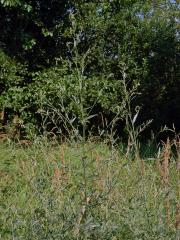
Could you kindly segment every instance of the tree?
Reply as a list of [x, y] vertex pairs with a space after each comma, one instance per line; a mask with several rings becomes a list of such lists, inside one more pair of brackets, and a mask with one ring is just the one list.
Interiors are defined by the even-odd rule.
[[[140, 105], [143, 109], [139, 119], [140, 122], [149, 119], [154, 118], [154, 128], [158, 129], [161, 125], [174, 123], [178, 126], [179, 99], [178, 95], [179, 89], [179, 6], [178, 2], [168, 0], [149, 1], [130, 0], [122, 1], [118, 0], [91, 2], [82, 0], [56, 1], [37, 1], [27, 0], [25, 1], [1, 1], [0, 10], [0, 25], [1, 29], [0, 46], [4, 56], [23, 66], [26, 70], [23, 74], [16, 72], [17, 80], [20, 76], [23, 81], [17, 84], [15, 78], [11, 81], [12, 86], [16, 85], [16, 89], [24, 96], [13, 103], [12, 99], [7, 97], [3, 104], [7, 104], [9, 98], [12, 109], [17, 110], [16, 106], [25, 111], [30, 111], [34, 119], [37, 107], [34, 103], [34, 92], [43, 89], [46, 97], [56, 105], [57, 101], [56, 97], [48, 94], [48, 86], [55, 94], [58, 82], [63, 87], [67, 86], [68, 80], [74, 87], [77, 83], [71, 81], [77, 69], [71, 53], [73, 49], [73, 39], [75, 35], [78, 40], [78, 52], [80, 59], [88, 52], [86, 60], [86, 66], [83, 73], [86, 80], [87, 90], [86, 106], [91, 106], [95, 99], [94, 114], [101, 112], [109, 119], [116, 113], [116, 105], [123, 100], [122, 90], [120, 84], [122, 77], [122, 66], [127, 66], [127, 85], [129, 89], [138, 82], [140, 95], [135, 99], [132, 108], [135, 112], [135, 106]], [[8, 89], [3, 87], [5, 96], [11, 95]], [[70, 101], [64, 96], [64, 102], [71, 106]], [[75, 30], [71, 27], [75, 23]], [[8, 72], [8, 63], [6, 67]]]

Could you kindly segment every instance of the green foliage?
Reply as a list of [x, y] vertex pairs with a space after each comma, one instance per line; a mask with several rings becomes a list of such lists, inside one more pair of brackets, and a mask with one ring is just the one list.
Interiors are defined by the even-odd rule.
[[133, 100], [131, 108], [134, 114], [136, 105], [142, 107], [142, 112], [139, 116], [140, 123], [150, 119], [154, 119], [153, 129], [158, 129], [161, 125], [174, 123], [179, 126], [179, 88], [179, 39], [179, 4], [171, 1], [160, 0], [155, 2], [149, 1], [102, 1], [98, 2], [74, 1], [60, 1], [56, 0], [52, 2], [48, 1], [1, 1], [0, 9], [2, 13], [0, 17], [1, 37], [0, 35], [1, 61], [3, 66], [0, 74], [1, 82], [1, 106], [8, 107], [10, 112], [17, 111], [26, 119], [34, 124], [39, 122], [39, 116], [36, 112], [42, 107], [46, 112], [50, 104], [55, 110], [63, 103], [66, 112], [75, 117], [82, 123], [82, 115], [89, 117], [88, 115], [98, 115], [100, 112], [110, 120], [119, 110], [124, 117], [122, 109], [123, 100], [122, 81], [122, 72], [123, 66], [127, 67], [126, 72], [127, 76], [126, 81], [127, 89], [132, 89], [138, 82], [140, 95]]
[[21, 0], [1, 0], [0, 3], [5, 6], [8, 7], [16, 6], [21, 4]]
[[[0, 51], [0, 87], [1, 91], [0, 100], [0, 106], [3, 107], [12, 109], [15, 111], [21, 111], [20, 107], [19, 102], [23, 94], [24, 77], [27, 72], [26, 66], [17, 62], [13, 59], [9, 57], [1, 50]], [[21, 106], [25, 105], [23, 103]]]

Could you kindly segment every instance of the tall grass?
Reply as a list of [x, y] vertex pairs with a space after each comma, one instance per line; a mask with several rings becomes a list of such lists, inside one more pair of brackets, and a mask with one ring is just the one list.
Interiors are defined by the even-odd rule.
[[72, 239], [114, 239], [138, 239], [168, 239], [179, 239], [180, 224], [179, 213], [179, 169], [176, 163], [175, 158], [171, 151], [171, 145], [170, 141], [166, 142], [157, 158], [144, 159], [144, 172], [142, 176], [139, 161], [130, 161], [123, 152], [119, 151], [120, 147], [116, 148], [111, 148], [104, 143], [96, 142], [86, 142], [82, 144], [77, 143], [57, 145], [52, 147], [50, 143], [36, 140], [33, 145], [27, 148], [23, 148], [12, 143], [0, 144], [0, 153], [1, 159], [0, 166], [0, 184], [1, 188], [0, 203], [1, 212], [0, 219], [0, 239]]

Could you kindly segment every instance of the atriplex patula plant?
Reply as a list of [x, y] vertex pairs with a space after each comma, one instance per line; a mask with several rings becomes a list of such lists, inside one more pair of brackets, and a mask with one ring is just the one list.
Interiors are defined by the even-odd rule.
[[88, 121], [90, 118], [94, 117], [94, 115], [90, 115], [90, 113], [93, 107], [87, 108], [85, 105], [87, 90], [87, 85], [86, 81], [87, 77], [86, 78], [85, 72], [87, 65], [87, 59], [89, 55], [90, 51], [89, 47], [85, 52], [86, 53], [80, 53], [80, 48], [79, 44], [81, 43], [81, 39], [83, 34], [82, 30], [77, 28], [77, 24], [75, 16], [72, 12], [69, 16], [70, 16], [71, 26], [72, 24], [71, 33], [72, 31], [73, 42], [67, 44], [67, 45], [71, 58], [69, 61], [69, 67], [71, 68], [73, 64], [74, 66], [72, 70], [73, 70], [73, 76], [77, 82], [76, 95], [72, 96], [72, 100], [74, 104], [76, 109], [78, 110], [79, 116], [78, 116], [80, 123], [82, 127], [82, 134], [83, 142], [85, 141], [86, 135], [86, 129]]

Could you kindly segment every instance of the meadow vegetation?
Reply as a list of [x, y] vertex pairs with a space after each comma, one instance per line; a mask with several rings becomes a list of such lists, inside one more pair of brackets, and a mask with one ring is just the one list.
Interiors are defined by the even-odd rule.
[[0, 239], [5, 240], [69, 240], [180, 240], [180, 96], [180, 61], [179, 54], [180, 50], [179, 1], [165, 0], [104, 0], [100, 1], [68, 0], [55, 0], [51, 1], [37, 0], [0, 0], [0, 183]]
[[179, 142], [166, 141], [157, 154], [149, 151], [149, 157], [144, 158], [143, 165], [141, 161], [133, 160], [125, 155], [123, 147], [113, 147], [105, 142], [93, 141], [88, 141], [84, 143], [66, 143], [53, 145], [49, 142], [36, 139], [32, 145], [25, 148], [12, 142], [0, 143], [0, 150], [1, 159], [0, 172], [1, 178], [0, 182], [1, 188], [0, 204], [1, 212], [0, 221], [1, 225], [0, 234], [1, 239], [76, 239], [113, 239], [138, 239], [147, 239], [178, 240], [180, 236], [180, 209], [179, 202], [180, 186], [179, 182], [180, 170], [177, 161], [177, 152], [171, 150], [171, 144], [176, 144], [177, 150]]

